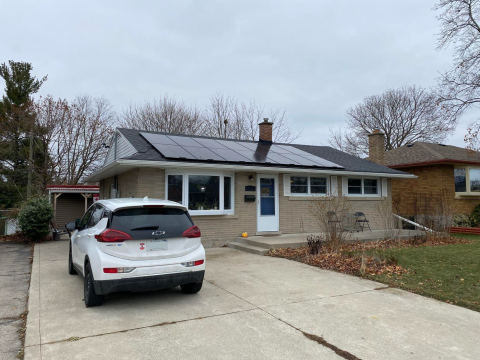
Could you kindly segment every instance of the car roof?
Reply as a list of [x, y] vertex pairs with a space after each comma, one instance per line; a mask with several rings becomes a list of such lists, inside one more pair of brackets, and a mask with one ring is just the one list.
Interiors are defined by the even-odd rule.
[[97, 201], [96, 204], [101, 204], [105, 206], [112, 211], [122, 208], [137, 207], [142, 207], [145, 205], [159, 205], [171, 207], [175, 207], [183, 209], [186, 211], [187, 209], [186, 207], [179, 203], [167, 200], [159, 199], [153, 199], [146, 197], [144, 198], [125, 198], [105, 199]]

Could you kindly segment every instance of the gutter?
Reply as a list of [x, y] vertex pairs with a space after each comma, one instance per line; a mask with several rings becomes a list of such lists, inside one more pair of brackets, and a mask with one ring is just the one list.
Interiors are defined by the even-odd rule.
[[418, 176], [411, 174], [396, 174], [372, 172], [345, 171], [341, 170], [334, 170], [330, 169], [326, 170], [321, 170], [317, 168], [298, 168], [249, 165], [227, 164], [197, 163], [162, 161], [135, 160], [123, 159], [119, 159], [114, 161], [107, 166], [99, 170], [87, 177], [85, 181], [99, 181], [92, 179], [117, 165], [121, 166], [140, 167], [184, 168], [216, 169], [229, 170], [248, 171], [269, 172], [294, 173], [309, 173], [335, 175], [341, 176], [346, 175], [378, 177], [389, 178], [414, 179]]
[[422, 166], [440, 164], [467, 164], [480, 165], [480, 162], [478, 161], [456, 160], [452, 159], [445, 159], [441, 160], [436, 160], [428, 161], [413, 163], [400, 164], [392, 165], [385, 165], [388, 167], [394, 169], [408, 167]]

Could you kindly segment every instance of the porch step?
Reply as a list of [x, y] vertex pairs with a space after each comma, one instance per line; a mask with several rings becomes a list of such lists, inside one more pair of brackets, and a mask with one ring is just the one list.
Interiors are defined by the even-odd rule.
[[254, 236], [245, 238], [241, 237], [236, 238], [235, 243], [244, 244], [260, 248], [267, 249], [290, 248], [295, 248], [308, 245], [306, 241], [302, 236], [302, 239], [289, 238], [273, 237]]
[[266, 254], [269, 250], [268, 249], [246, 244], [234, 242], [229, 242], [228, 241], [227, 246], [234, 249], [243, 251], [262, 256]]

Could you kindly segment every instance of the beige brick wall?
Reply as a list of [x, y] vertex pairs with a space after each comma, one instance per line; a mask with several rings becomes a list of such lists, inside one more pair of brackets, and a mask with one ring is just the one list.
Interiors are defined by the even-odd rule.
[[[289, 197], [283, 196], [283, 174], [279, 176], [280, 194], [280, 230], [284, 234], [306, 232], [319, 232], [318, 225], [314, 217], [310, 213], [309, 209], [312, 203], [309, 197]], [[351, 212], [363, 212], [370, 221], [370, 225], [372, 230], [381, 228], [381, 222], [376, 208], [379, 203], [385, 201], [391, 201], [391, 181], [388, 179], [388, 189], [387, 191], [388, 197], [377, 197], [373, 198], [365, 197], [350, 197]], [[337, 176], [338, 186], [338, 190], [340, 197], [342, 194], [342, 177]]]
[[[254, 235], [257, 230], [257, 202], [244, 202], [244, 195], [255, 193], [245, 191], [245, 187], [249, 185], [256, 185], [256, 174], [251, 172], [235, 172], [235, 215], [192, 216], [193, 221], [202, 230], [202, 241], [206, 247], [214, 247], [221, 246], [239, 236], [244, 232]], [[280, 230], [283, 234], [306, 232], [319, 232], [318, 227], [314, 218], [310, 215], [309, 208], [311, 201], [309, 197], [303, 198], [284, 196], [283, 185], [283, 174], [279, 174], [279, 186]], [[138, 168], [118, 175], [118, 184], [122, 197], [147, 197], [164, 199], [165, 195], [165, 170], [156, 168]], [[352, 212], [363, 211], [371, 222], [372, 229], [379, 228], [377, 213], [374, 206], [381, 201], [391, 201], [391, 189], [389, 180], [389, 198], [351, 198]], [[113, 177], [100, 181], [100, 198], [110, 198], [110, 185], [114, 181]], [[341, 193], [341, 178], [339, 175], [338, 180], [340, 195]], [[253, 181], [249, 180], [250, 175], [254, 177]]]

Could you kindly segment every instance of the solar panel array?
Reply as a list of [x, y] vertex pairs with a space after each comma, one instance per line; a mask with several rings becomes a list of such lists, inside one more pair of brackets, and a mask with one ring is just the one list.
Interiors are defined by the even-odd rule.
[[245, 163], [255, 163], [279, 165], [289, 165], [334, 168], [344, 168], [339, 165], [291, 146], [264, 143], [260, 142], [256, 143], [242, 142], [216, 139], [196, 138], [185, 136], [156, 134], [141, 132], [140, 134], [157, 150], [166, 158], [175, 159]]

